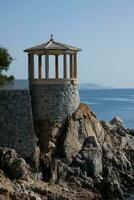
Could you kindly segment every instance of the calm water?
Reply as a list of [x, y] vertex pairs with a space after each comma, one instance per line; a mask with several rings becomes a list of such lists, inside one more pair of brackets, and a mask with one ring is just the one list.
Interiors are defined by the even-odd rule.
[[[80, 90], [81, 103], [82, 102], [88, 104], [91, 108], [96, 114], [98, 119], [111, 120], [114, 116], [118, 116], [123, 119], [125, 126], [129, 128], [133, 128], [134, 130], [134, 89], [108, 89], [100, 90], [95, 89], [97, 90]], [[2, 89], [8, 90], [7, 89], [13, 90], [22, 89], [28, 89], [28, 80], [15, 80], [5, 85], [0, 87], [0, 91]]]
[[111, 120], [114, 116], [118, 116], [124, 121], [124, 125], [129, 128], [133, 128], [134, 130], [134, 89], [106, 89], [104, 90], [80, 90], [80, 94], [81, 102], [88, 104], [92, 110], [96, 113], [98, 119]]

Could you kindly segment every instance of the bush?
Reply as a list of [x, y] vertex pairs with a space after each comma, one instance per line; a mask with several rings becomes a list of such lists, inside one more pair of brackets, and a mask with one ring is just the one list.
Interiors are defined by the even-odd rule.
[[8, 52], [8, 50], [6, 48], [0, 47], [0, 84], [4, 84], [6, 81], [10, 81], [14, 79], [14, 77], [12, 75], [8, 77], [7, 75], [3, 75], [2, 73], [3, 71], [7, 71], [9, 68], [9, 66], [13, 60], [13, 59]]
[[0, 72], [4, 70], [7, 71], [9, 68], [9, 66], [13, 60], [13, 59], [8, 52], [8, 50], [6, 48], [0, 47]]
[[7, 81], [11, 81], [14, 80], [14, 76], [13, 75], [9, 76], [4, 75], [0, 74], [0, 85], [2, 85], [6, 83]]

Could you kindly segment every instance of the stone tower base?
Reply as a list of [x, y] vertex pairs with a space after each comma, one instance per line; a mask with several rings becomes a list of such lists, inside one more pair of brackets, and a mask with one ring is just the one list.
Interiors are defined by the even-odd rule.
[[77, 85], [69, 84], [35, 84], [31, 85], [31, 91], [33, 115], [33, 117], [35, 121], [41, 120], [57, 120], [58, 122], [62, 122], [78, 108], [80, 102], [79, 97], [78, 87]]

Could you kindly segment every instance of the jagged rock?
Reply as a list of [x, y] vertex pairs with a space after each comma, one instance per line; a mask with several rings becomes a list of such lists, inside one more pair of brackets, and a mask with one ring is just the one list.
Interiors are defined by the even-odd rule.
[[0, 148], [0, 168], [4, 171], [7, 176], [9, 176], [9, 178], [14, 179], [22, 179], [27, 180], [29, 178], [29, 174], [30, 168], [29, 166], [24, 159], [18, 157], [17, 152], [16, 154], [15, 150], [7, 148]]
[[46, 120], [44, 121], [37, 121], [33, 124], [35, 124], [35, 128], [37, 136], [39, 141], [38, 140], [38, 144], [40, 148], [41, 152], [48, 153], [52, 153], [54, 151], [57, 140], [57, 137], [60, 135], [62, 127], [62, 124], [61, 124], [54, 121]]
[[74, 160], [75, 165], [80, 166], [80, 167], [84, 174], [86, 174], [88, 176], [93, 178], [96, 177], [102, 176], [102, 154], [99, 148], [92, 147], [92, 148], [85, 149], [85, 148], [79, 152], [79, 153]]
[[114, 125], [114, 124], [118, 126], [123, 126], [123, 120], [117, 116], [113, 118], [110, 122], [110, 124]]
[[[72, 116], [69, 116], [66, 122], [62, 124], [54, 124], [47, 121], [36, 124], [36, 131], [38, 128], [38, 135], [40, 151], [35, 152], [35, 159], [37, 164], [37, 168], [29, 166], [25, 160], [19, 157], [14, 150], [5, 148], [0, 148], [0, 174], [0, 200], [10, 199], [17, 200], [21, 199], [40, 200], [46, 199], [63, 200], [77, 200], [86, 199], [97, 200], [102, 199], [101, 194], [104, 200], [117, 200], [124, 199], [130, 192], [134, 192], [134, 138], [129, 129], [126, 129], [123, 125], [122, 121], [116, 117], [109, 122], [102, 121], [98, 121], [94, 113], [85, 104], [80, 104], [79, 108], [74, 112]], [[38, 171], [39, 167], [43, 175], [43, 178], [46, 182], [39, 180], [35, 182], [32, 175], [32, 170]]]
[[134, 129], [127, 129], [129, 134], [133, 136], [134, 136]]
[[93, 177], [91, 178], [102, 176], [102, 152], [100, 147], [97, 142], [96, 138], [94, 136], [90, 136], [84, 141], [83, 146], [81, 151], [79, 151], [79, 152], [73, 161], [73, 164], [80, 167], [84, 174], [85, 174], [89, 177]]
[[125, 198], [123, 196], [123, 192], [120, 186], [118, 181], [116, 180], [111, 179], [113, 178], [107, 178], [109, 179], [104, 179], [99, 183], [95, 185], [98, 188], [102, 195], [104, 200], [125, 200]]
[[93, 137], [94, 139], [98, 144], [98, 146], [101, 146], [104, 139], [104, 129], [103, 129], [101, 124], [97, 121], [95, 116], [93, 112], [90, 111], [87, 105], [81, 104], [80, 105], [77, 111], [73, 113], [73, 115], [69, 117], [66, 126], [66, 130], [63, 130], [65, 131], [61, 133], [61, 137], [59, 140], [59, 148], [61, 148], [61, 150], [60, 150], [63, 156], [66, 157], [66, 161], [69, 163], [71, 163], [80, 150], [82, 149], [83, 143], [85, 140], [86, 139], [91, 136], [91, 141]]
[[[109, 179], [117, 183], [113, 185], [109, 183], [109, 190], [105, 191], [106, 195], [103, 194], [106, 200], [105, 195], [112, 199], [112, 194], [115, 190], [116, 194], [116, 199], [121, 199], [126, 193], [126, 187], [129, 191], [130, 185], [132, 186], [132, 182], [134, 175], [134, 169], [133, 165], [134, 155], [134, 138], [128, 134], [130, 132], [123, 125], [122, 121], [117, 117], [108, 122], [103, 121], [99, 122], [94, 114], [86, 105], [80, 104], [80, 105], [77, 111], [72, 114], [68, 119], [62, 130], [58, 136], [55, 142], [56, 146], [54, 153], [50, 154], [49, 165], [49, 171], [51, 171], [50, 180], [56, 182], [62, 182], [63, 185], [66, 185], [66, 182], [74, 182], [78, 186], [83, 188], [85, 184], [90, 189], [94, 185], [100, 184], [105, 185], [106, 182], [110, 183]], [[93, 184], [86, 184], [88, 178], [91, 178]], [[100, 191], [101, 192], [100, 186], [98, 187]], [[81, 177], [86, 177], [85, 179]], [[115, 195], [113, 198], [115, 200]]]
[[[29, 181], [17, 180], [15, 181], [9, 181], [9, 185], [4, 181], [2, 186], [2, 188], [0, 183], [0, 199], [3, 200], [51, 200], [80, 200], [82, 199], [87, 200], [91, 199], [92, 200], [102, 200], [101, 196], [97, 190], [91, 191], [86, 190], [88, 189], [81, 188], [76, 185], [72, 184], [67, 185], [67, 187], [64, 187], [57, 184], [50, 183], [46, 183], [42, 181]], [[4, 178], [5, 180], [5, 175]], [[0, 177], [1, 179], [1, 175]]]
[[0, 170], [0, 199], [3, 200], [10, 199], [10, 194], [13, 190], [12, 182], [10, 180], [2, 170]]

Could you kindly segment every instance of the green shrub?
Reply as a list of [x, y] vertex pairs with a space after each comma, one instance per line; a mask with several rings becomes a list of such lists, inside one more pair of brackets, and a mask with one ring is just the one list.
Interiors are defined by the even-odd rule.
[[9, 68], [9, 66], [13, 60], [13, 59], [8, 52], [8, 50], [6, 48], [0, 47], [0, 85], [4, 84], [5, 82], [13, 80], [14, 78], [11, 74], [11, 76], [4, 75], [3, 72], [3, 71], [7, 71]]
[[13, 75], [9, 76], [0, 74], [0, 85], [2, 85], [6, 83], [7, 82], [14, 80], [14, 76]]

